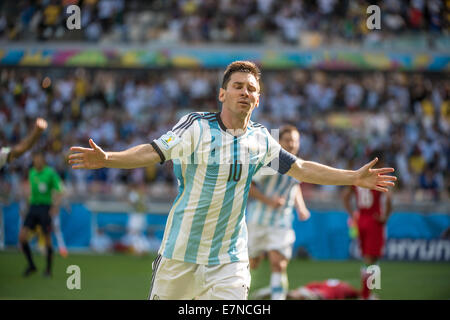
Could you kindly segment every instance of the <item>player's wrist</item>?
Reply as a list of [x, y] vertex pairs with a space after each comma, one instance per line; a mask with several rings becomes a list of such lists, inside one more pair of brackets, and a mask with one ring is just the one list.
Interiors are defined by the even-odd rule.
[[33, 129], [33, 133], [34, 135], [41, 134], [45, 129], [42, 127], [36, 124], [35, 124]]
[[349, 173], [350, 185], [356, 186], [360, 186], [361, 188], [362, 184], [361, 174], [360, 170], [351, 170]]
[[99, 165], [100, 165], [102, 169], [102, 167], [107, 168], [111, 167], [112, 164], [114, 160], [114, 158], [112, 154], [112, 152], [103, 152], [103, 158], [99, 160]]

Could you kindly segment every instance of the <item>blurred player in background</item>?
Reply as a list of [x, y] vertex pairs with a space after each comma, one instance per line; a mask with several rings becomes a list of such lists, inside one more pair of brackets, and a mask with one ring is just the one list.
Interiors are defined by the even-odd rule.
[[[250, 269], [257, 269], [266, 252], [270, 261], [271, 273], [270, 284], [272, 300], [282, 300], [286, 299], [288, 288], [287, 265], [292, 256], [292, 248], [295, 241], [295, 233], [292, 226], [294, 206], [297, 212], [299, 220], [304, 221], [310, 217], [310, 212], [306, 207], [298, 181], [286, 175], [277, 174], [271, 175], [256, 175], [251, 186], [249, 196], [257, 200], [251, 201], [247, 209], [248, 241], [250, 264]], [[297, 156], [300, 145], [300, 134], [295, 126], [287, 125], [280, 129], [280, 146], [292, 154]]]
[[[385, 225], [391, 213], [392, 208], [391, 197], [390, 193], [382, 193], [375, 190], [371, 190], [353, 186], [345, 189], [343, 193], [343, 203], [345, 208], [357, 225], [358, 231], [359, 244], [364, 264], [361, 270], [362, 299], [368, 299], [370, 296], [370, 290], [367, 284], [367, 278], [371, 275], [366, 272], [368, 266], [377, 264], [379, 259], [382, 255], [385, 239]], [[356, 202], [356, 209], [353, 208], [351, 199], [354, 195]]]
[[149, 299], [247, 299], [250, 282], [250, 276], [247, 243], [247, 229], [244, 216], [248, 194], [253, 176], [264, 166], [273, 166], [280, 173], [289, 175], [300, 181], [318, 184], [355, 185], [387, 192], [397, 177], [385, 175], [395, 170], [391, 168], [372, 169], [378, 159], [372, 161], [356, 171], [335, 169], [315, 162], [304, 161], [285, 151], [262, 125], [250, 121], [251, 113], [259, 105], [260, 85], [260, 71], [254, 63], [247, 61], [235, 61], [226, 68], [218, 98], [222, 105], [222, 112], [194, 112], [182, 117], [173, 129], [149, 144], [142, 144], [120, 152], [105, 152], [90, 139], [90, 148], [72, 147], [69, 162], [74, 169], [122, 168], [129, 169], [153, 165], [158, 162], [173, 160], [175, 173], [179, 183], [179, 193], [169, 213], [162, 244], [157, 258], [153, 263], [153, 274], [150, 289]]
[[44, 155], [38, 152], [33, 155], [33, 166], [29, 172], [30, 195], [29, 202], [30, 206], [29, 211], [25, 218], [23, 225], [19, 233], [19, 240], [28, 264], [23, 276], [28, 276], [37, 270], [32, 258], [31, 250], [28, 242], [30, 231], [35, 229], [38, 224], [45, 236], [47, 265], [43, 275], [47, 277], [51, 276], [52, 259], [53, 251], [51, 238], [52, 218], [58, 215], [62, 198], [62, 183], [60, 178], [54, 170], [46, 165]]
[[[361, 298], [361, 293], [349, 283], [336, 279], [328, 279], [323, 281], [313, 281], [306, 284], [295, 289], [291, 290], [287, 293], [287, 300], [331, 300], [354, 299]], [[269, 297], [270, 291], [265, 288], [256, 291], [253, 296], [256, 299], [265, 299]]]
[[150, 248], [150, 243], [145, 233], [147, 226], [146, 217], [145, 213], [147, 212], [146, 195], [142, 184], [137, 184], [132, 187], [128, 197], [128, 201], [131, 206], [133, 211], [128, 214], [127, 232], [121, 240], [121, 244], [130, 252], [137, 255], [142, 255], [149, 252]]
[[328, 279], [323, 281], [317, 282], [310, 282], [305, 285], [293, 290], [289, 291], [288, 296], [288, 300], [330, 300], [351, 299], [355, 299], [360, 298], [360, 292], [355, 288], [348, 283], [337, 279]]
[[[61, 256], [65, 258], [68, 257], [68, 252], [61, 229], [60, 215], [58, 213], [56, 216], [52, 216], [52, 225], [51, 229], [54, 235], [55, 235], [56, 243], [59, 252]], [[29, 240], [35, 236], [39, 237], [38, 238], [38, 247], [40, 251], [44, 254], [46, 253], [47, 244], [46, 235], [42, 230], [42, 229], [39, 225], [34, 232], [30, 230]]]
[[41, 118], [37, 118], [35, 124], [35, 125], [31, 133], [24, 139], [16, 145], [12, 147], [2, 147], [0, 150], [0, 169], [5, 165], [13, 161], [21, 156], [22, 154], [31, 149], [41, 135], [46, 129], [48, 125], [46, 120]]
[[[27, 151], [30, 150], [42, 134], [46, 129], [48, 125], [47, 121], [41, 118], [37, 118], [35, 122], [34, 128], [30, 134], [16, 145], [12, 147], [0, 147], [0, 169], [9, 163], [13, 161], [18, 158]], [[0, 207], [0, 248], [4, 248], [4, 240], [3, 211]]]

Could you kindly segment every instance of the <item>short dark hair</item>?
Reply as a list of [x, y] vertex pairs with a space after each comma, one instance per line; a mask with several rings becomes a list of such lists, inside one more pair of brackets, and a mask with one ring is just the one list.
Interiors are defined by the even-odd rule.
[[221, 88], [226, 89], [228, 83], [232, 74], [236, 72], [240, 72], [249, 73], [253, 75], [258, 82], [259, 83], [261, 75], [261, 73], [259, 69], [256, 64], [250, 61], [235, 61], [228, 65], [224, 73], [222, 84]]
[[295, 131], [299, 133], [300, 134], [299, 130], [293, 125], [287, 124], [280, 128], [279, 139], [281, 139], [284, 134]]

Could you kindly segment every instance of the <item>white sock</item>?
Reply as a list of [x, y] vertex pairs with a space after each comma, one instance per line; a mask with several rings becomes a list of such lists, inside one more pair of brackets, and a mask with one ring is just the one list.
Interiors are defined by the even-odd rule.
[[288, 281], [287, 271], [285, 271], [282, 273], [282, 277], [281, 281], [283, 289], [286, 295], [287, 295], [288, 289], [289, 288]]
[[[274, 300], [285, 300], [286, 298], [286, 291], [284, 287], [283, 288], [283, 274], [279, 272], [273, 272], [271, 275], [271, 299]], [[287, 279], [287, 277], [284, 277], [285, 278]]]
[[360, 273], [361, 277], [365, 276], [366, 272], [367, 272], [366, 270], [366, 266], [364, 265], [365, 266], [361, 266], [360, 269]]

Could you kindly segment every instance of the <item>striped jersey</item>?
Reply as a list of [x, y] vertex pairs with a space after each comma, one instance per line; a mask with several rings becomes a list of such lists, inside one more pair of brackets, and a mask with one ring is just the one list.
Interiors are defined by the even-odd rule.
[[254, 199], [251, 200], [247, 208], [247, 223], [249, 224], [291, 229], [294, 218], [294, 214], [295, 196], [299, 189], [299, 182], [295, 179], [287, 175], [282, 175], [277, 173], [273, 175], [256, 176], [254, 180], [261, 192], [266, 196], [272, 198], [277, 196], [285, 198], [286, 201], [284, 205], [276, 209], [269, 206], [258, 200]]
[[234, 134], [223, 125], [219, 113], [198, 112], [186, 115], [168, 132], [152, 143], [162, 160], [173, 160], [174, 172], [179, 184], [178, 194], [169, 213], [163, 239], [159, 253], [167, 258], [198, 264], [212, 265], [240, 261], [248, 261], [247, 242], [247, 229], [244, 215], [252, 178], [262, 167], [267, 165], [279, 155], [281, 147], [278, 143], [262, 125], [249, 121], [247, 128], [241, 135]]

